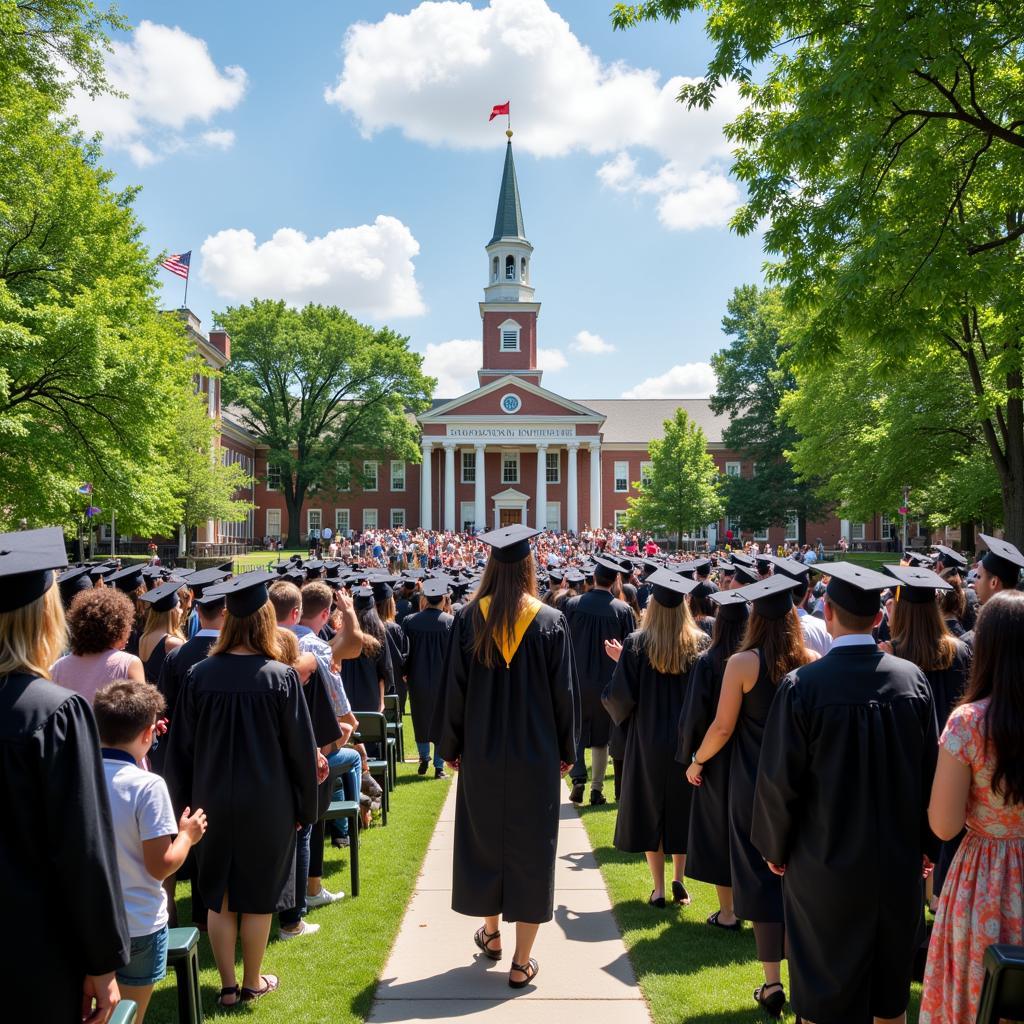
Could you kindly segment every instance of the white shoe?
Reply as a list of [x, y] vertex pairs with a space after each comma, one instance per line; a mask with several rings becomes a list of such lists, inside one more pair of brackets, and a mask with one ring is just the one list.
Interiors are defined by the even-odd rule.
[[308, 908], [315, 908], [331, 904], [339, 901], [343, 899], [345, 894], [342, 892], [332, 893], [322, 886], [320, 890], [317, 894], [311, 896], [307, 895], [306, 900], [306, 904]]
[[279, 930], [279, 938], [284, 941], [314, 934], [319, 931], [321, 926], [316, 923], [312, 923], [302, 920], [299, 927], [296, 931], [288, 931], [283, 928]]

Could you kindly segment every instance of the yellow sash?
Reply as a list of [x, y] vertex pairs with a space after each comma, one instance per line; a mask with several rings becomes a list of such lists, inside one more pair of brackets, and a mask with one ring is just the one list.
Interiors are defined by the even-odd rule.
[[[531, 596], [526, 596], [517, 617], [512, 635], [501, 637], [495, 636], [495, 641], [508, 669], [527, 629], [543, 606], [542, 602]], [[488, 616], [491, 599], [489, 595], [479, 600], [481, 613], [486, 621]]]

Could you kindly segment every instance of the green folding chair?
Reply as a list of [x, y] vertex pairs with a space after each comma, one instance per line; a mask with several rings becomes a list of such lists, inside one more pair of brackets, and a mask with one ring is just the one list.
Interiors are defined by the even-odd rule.
[[137, 1006], [134, 1001], [125, 999], [118, 1003], [109, 1019], [109, 1024], [135, 1024], [137, 1013]]
[[986, 949], [983, 962], [985, 970], [980, 996], [976, 1024], [997, 1024], [1001, 1020], [1024, 1020], [1024, 947], [1001, 944], [993, 944]]
[[389, 735], [393, 735], [397, 742], [397, 760], [404, 762], [405, 758], [404, 733], [403, 722], [398, 694], [389, 694], [384, 697], [385, 704], [384, 712], [388, 722]]
[[[349, 851], [351, 884], [350, 890], [353, 897], [359, 896], [359, 802], [340, 799], [333, 799], [321, 819], [325, 821], [349, 819]], [[327, 782], [330, 794], [334, 793], [338, 780], [346, 769], [340, 765], [331, 765]]]
[[380, 712], [354, 710], [354, 714], [359, 723], [359, 729], [352, 734], [352, 742], [367, 744], [379, 744], [384, 755], [383, 759], [373, 759], [368, 762], [368, 770], [381, 787], [382, 791], [381, 807], [383, 825], [387, 824], [390, 800], [390, 760], [387, 754], [387, 724], [384, 714]]
[[203, 1013], [200, 987], [198, 950], [199, 932], [195, 927], [177, 927], [169, 930], [168, 941], [167, 962], [175, 971], [177, 989], [178, 1017], [179, 1024], [203, 1024]]

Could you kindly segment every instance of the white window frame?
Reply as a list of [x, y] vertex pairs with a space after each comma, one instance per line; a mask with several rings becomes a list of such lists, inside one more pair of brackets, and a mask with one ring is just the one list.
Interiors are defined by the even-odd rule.
[[[390, 466], [391, 474], [391, 492], [404, 492], [406, 489], [406, 465], [404, 461], [400, 460], [391, 460]], [[395, 486], [397, 481], [400, 486]]]
[[887, 513], [880, 516], [880, 539], [883, 540], [897, 539], [900, 535], [894, 520], [889, 517]]
[[337, 478], [347, 479], [347, 482], [343, 485], [339, 483], [337, 490], [341, 492], [349, 492], [351, 489], [351, 463], [345, 460], [337, 462], [336, 473]]
[[[507, 485], [520, 483], [520, 451], [504, 451], [503, 449], [501, 459], [501, 483]], [[514, 478], [509, 476], [508, 471], [509, 467], [514, 461]]]
[[[499, 352], [519, 352], [521, 349], [521, 324], [511, 319], [509, 319], [498, 326], [499, 338]], [[507, 344], [506, 334], [511, 336], [514, 332], [514, 346]]]
[[[389, 515], [390, 529], [403, 529], [405, 526], [405, 508], [391, 508]], [[395, 520], [400, 518], [400, 522]]]
[[351, 517], [350, 508], [335, 508], [334, 525], [336, 536], [347, 535], [351, 529]]
[[561, 484], [561, 450], [545, 451], [545, 464], [546, 480], [547, 484]]
[[367, 508], [362, 511], [362, 529], [365, 531], [378, 528], [378, 510], [375, 508]]
[[760, 542], [765, 542], [769, 540], [769, 530], [764, 528], [763, 532], [757, 533], [753, 533], [753, 540]]
[[556, 532], [561, 531], [561, 503], [557, 501], [553, 502], [548, 501], [546, 505], [545, 520], [546, 529]]
[[[306, 532], [307, 536], [319, 536], [323, 528], [323, 513], [321, 508], [307, 508], [307, 513]], [[314, 517], [317, 524], [316, 528], [313, 527]]]
[[736, 461], [730, 460], [725, 463], [725, 476], [740, 477], [742, 465], [740, 461]]
[[460, 461], [461, 473], [461, 483], [466, 484], [471, 484], [476, 482], [476, 449], [462, 449]]
[[[267, 509], [265, 519], [266, 534], [268, 537], [281, 538], [281, 526], [282, 518], [280, 509]], [[276, 517], [276, 530], [272, 528], [272, 517]]]
[[856, 542], [864, 542], [866, 534], [866, 523], [862, 522], [852, 522], [850, 525], [850, 540]]
[[651, 478], [652, 461], [642, 461], [640, 464], [640, 479], [641, 487], [646, 487]]
[[628, 510], [622, 509], [614, 510], [614, 527], [617, 531], [625, 527], [623, 522]]
[[[614, 461], [613, 468], [613, 489], [614, 493], [628, 493], [629, 489], [629, 464], [628, 460]], [[625, 486], [619, 487], [620, 481], [624, 482]], [[626, 468], [620, 474], [620, 467]]]
[[[376, 492], [379, 488], [379, 462], [370, 460], [363, 462], [364, 491], [369, 492]], [[372, 486], [368, 483], [372, 477]]]
[[794, 542], [799, 540], [799, 514], [798, 510], [787, 510], [787, 518], [785, 526], [785, 531], [784, 542]]
[[282, 469], [279, 465], [271, 464], [268, 459], [267, 465], [266, 482], [266, 487], [268, 491], [277, 491], [281, 490], [283, 477]]

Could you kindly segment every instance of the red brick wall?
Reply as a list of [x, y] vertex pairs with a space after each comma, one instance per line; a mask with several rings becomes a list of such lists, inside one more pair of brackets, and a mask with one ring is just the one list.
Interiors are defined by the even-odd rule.
[[[446, 414], [456, 418], [462, 415], [484, 415], [493, 416], [507, 422], [509, 426], [516, 426], [518, 421], [526, 417], [565, 416], [571, 413], [564, 406], [535, 394], [510, 382], [507, 387], [501, 388], [459, 406]], [[521, 410], [515, 414], [505, 414], [500, 407], [500, 400], [507, 393], [513, 393], [519, 396], [522, 402]]]
[[[526, 370], [535, 369], [537, 365], [537, 313], [530, 311], [519, 311], [513, 312], [488, 310], [483, 313], [483, 368], [489, 370], [497, 369], [506, 370]], [[500, 352], [500, 325], [509, 320], [513, 320], [520, 325], [520, 352]]]

